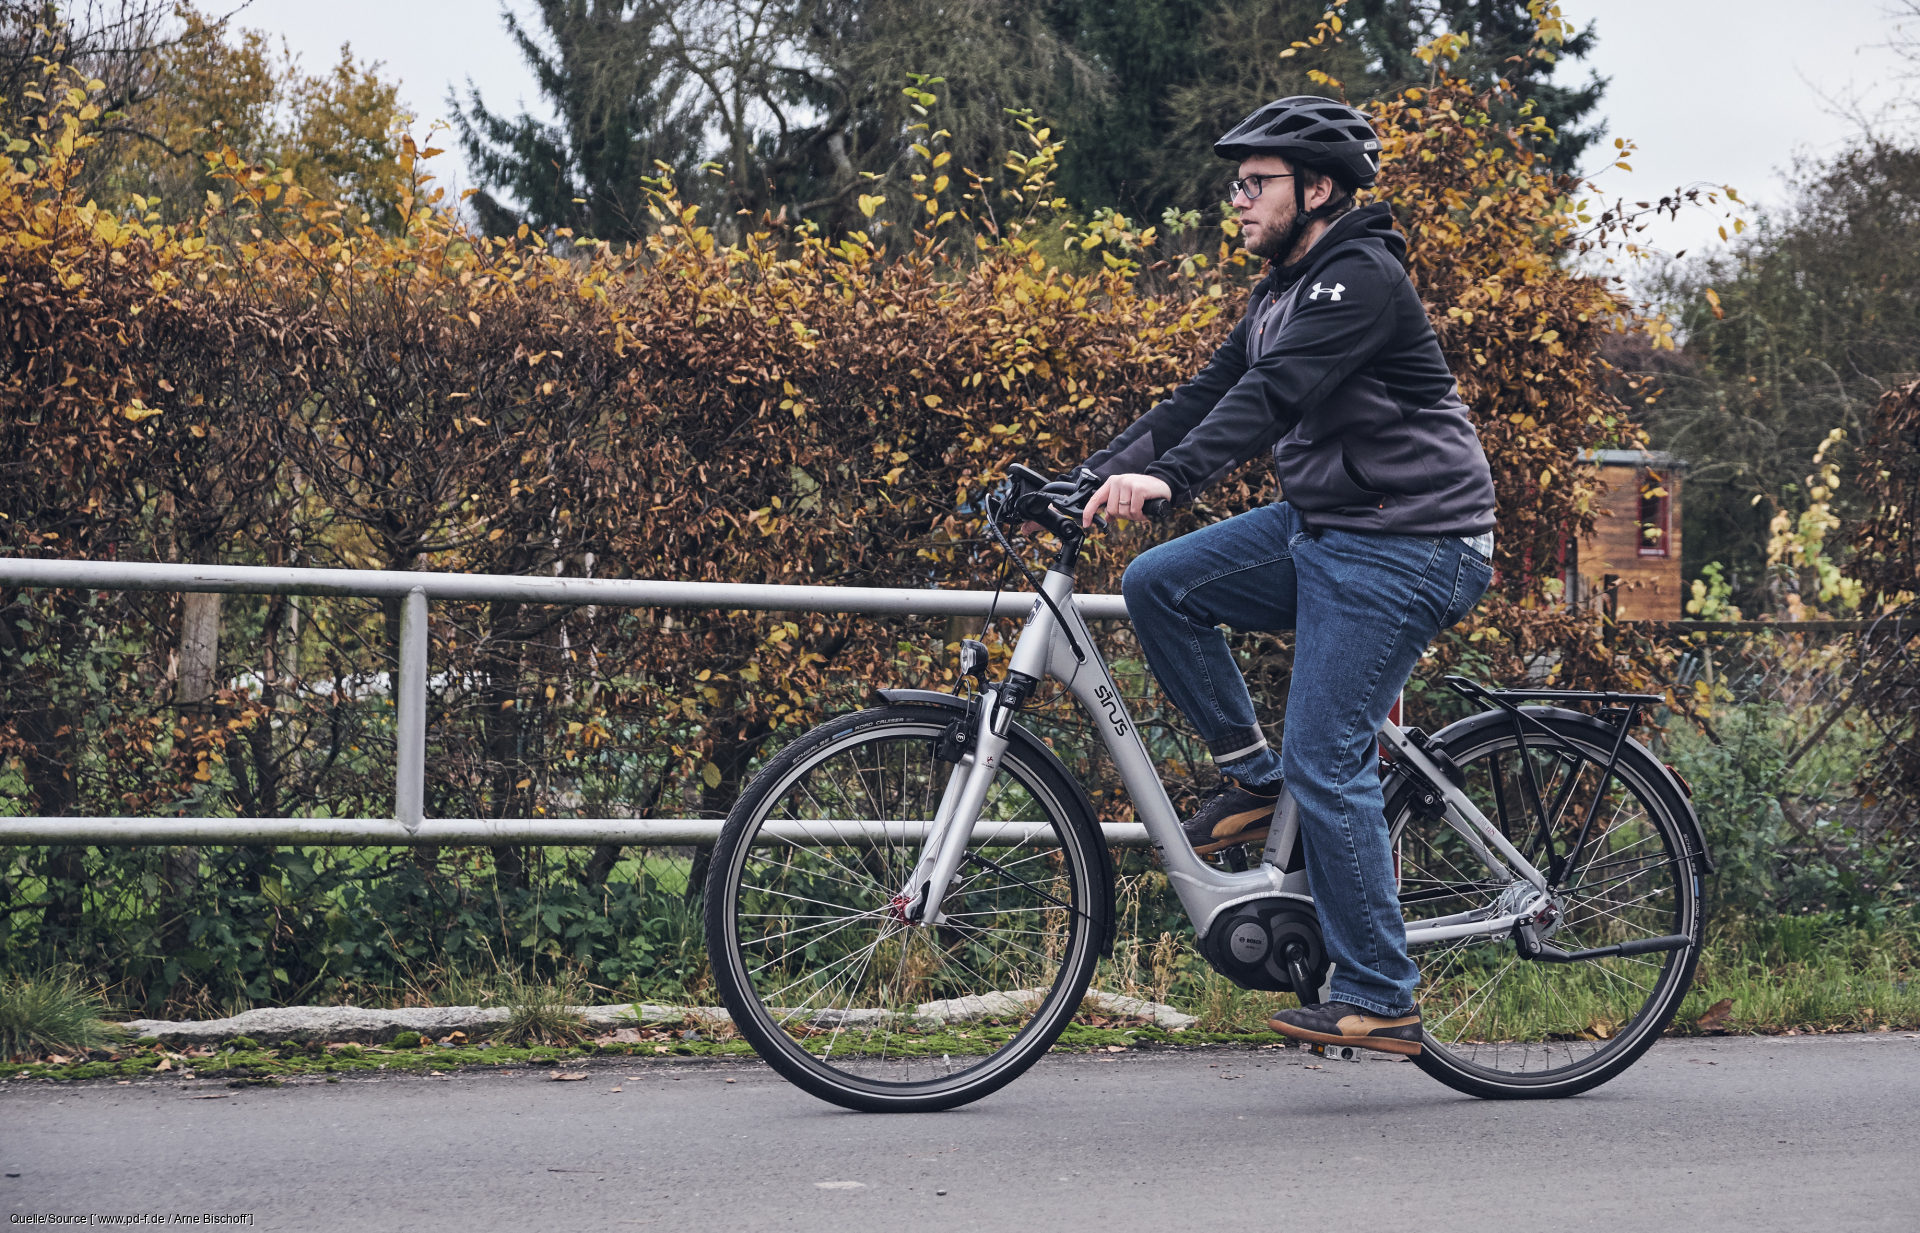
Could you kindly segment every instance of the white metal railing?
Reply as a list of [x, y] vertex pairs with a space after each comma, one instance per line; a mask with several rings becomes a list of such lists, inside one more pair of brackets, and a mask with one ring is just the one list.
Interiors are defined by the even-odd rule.
[[[994, 592], [768, 585], [352, 570], [98, 562], [0, 558], [0, 583], [39, 588], [314, 595], [402, 599], [398, 674], [395, 818], [266, 818], [28, 817], [0, 818], [0, 845], [265, 844], [287, 846], [393, 845], [434, 846], [519, 844], [640, 846], [713, 843], [723, 823], [705, 819], [426, 819], [424, 813], [428, 604], [435, 600], [505, 601], [544, 604], [986, 617], [997, 601]], [[1118, 595], [1077, 595], [1076, 601], [1086, 619], [1126, 619], [1124, 600]], [[1137, 823], [1107, 826], [1107, 841], [1117, 846], [1147, 846], [1145, 828]], [[841, 838], [879, 837], [878, 823], [833, 823]], [[1018, 613], [1025, 597], [1011, 591], [998, 596], [999, 611]]]

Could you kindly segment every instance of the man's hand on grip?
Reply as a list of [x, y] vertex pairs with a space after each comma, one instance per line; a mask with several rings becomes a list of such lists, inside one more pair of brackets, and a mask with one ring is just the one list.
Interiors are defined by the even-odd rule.
[[1158, 477], [1142, 474], [1118, 474], [1107, 478], [1086, 505], [1083, 515], [1083, 526], [1090, 527], [1096, 514], [1104, 507], [1111, 516], [1138, 521], [1148, 518], [1145, 508], [1146, 503], [1155, 499], [1170, 501], [1173, 495], [1169, 485]]

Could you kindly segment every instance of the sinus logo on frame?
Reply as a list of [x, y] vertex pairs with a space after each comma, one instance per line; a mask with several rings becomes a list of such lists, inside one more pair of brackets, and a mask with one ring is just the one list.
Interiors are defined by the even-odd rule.
[[1337, 283], [1331, 288], [1327, 288], [1317, 281], [1312, 287], [1308, 299], [1315, 302], [1323, 294], [1328, 295], [1332, 301], [1337, 302], [1343, 298], [1341, 294], [1345, 289], [1344, 284]]
[[1096, 688], [1096, 697], [1106, 711], [1106, 716], [1117, 734], [1125, 735], [1128, 730], [1118, 698], [1110, 688], [1103, 684]]

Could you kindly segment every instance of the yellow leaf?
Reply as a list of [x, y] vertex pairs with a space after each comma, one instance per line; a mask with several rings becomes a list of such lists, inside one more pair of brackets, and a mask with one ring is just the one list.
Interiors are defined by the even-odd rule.
[[703, 765], [700, 772], [702, 780], [709, 789], [715, 789], [720, 785], [722, 778], [719, 768], [709, 761]]
[[884, 196], [863, 195], [858, 196], [857, 203], [864, 216], [872, 218], [877, 208], [886, 202]]
[[515, 789], [524, 789], [530, 786], [531, 782], [531, 778], [526, 778], [519, 781], [515, 784]]

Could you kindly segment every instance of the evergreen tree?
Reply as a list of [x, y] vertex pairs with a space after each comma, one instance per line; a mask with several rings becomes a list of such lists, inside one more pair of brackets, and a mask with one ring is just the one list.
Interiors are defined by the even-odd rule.
[[[853, 191], [881, 179], [898, 179], [913, 143], [926, 138], [918, 123], [946, 133], [941, 142], [956, 166], [991, 175], [1019, 134], [1009, 112], [1030, 109], [1063, 130], [1094, 116], [1106, 100], [1106, 76], [1058, 30], [1039, 0], [819, 0], [798, 12], [804, 24], [805, 69], [794, 73], [793, 114], [824, 117], [808, 128], [782, 117], [778, 132], [763, 139], [763, 165], [774, 199], [830, 228], [859, 225]], [[902, 89], [914, 74], [940, 77], [928, 116], [915, 113]]]
[[1080, 121], [1071, 127], [1059, 179], [1062, 193], [1085, 208], [1110, 205], [1143, 217], [1153, 217], [1175, 198], [1158, 181], [1157, 168], [1170, 126], [1167, 98], [1171, 89], [1201, 80], [1208, 69], [1203, 28], [1213, 3], [1201, 0], [1066, 0], [1053, 18], [1062, 36], [1103, 73], [1108, 87], [1103, 97], [1082, 104]]
[[1537, 112], [1555, 130], [1556, 140], [1546, 148], [1556, 172], [1573, 172], [1583, 151], [1603, 134], [1604, 124], [1578, 128], [1598, 103], [1608, 83], [1594, 74], [1581, 86], [1560, 85], [1550, 81], [1561, 61], [1585, 59], [1597, 41], [1593, 24], [1568, 37], [1545, 59], [1532, 41], [1541, 22], [1525, 0], [1351, 0], [1346, 9], [1355, 33], [1375, 66], [1380, 89], [1391, 90], [1426, 81], [1433, 70], [1414, 55], [1416, 49], [1438, 35], [1450, 33], [1470, 35], [1467, 51], [1453, 67], [1454, 73], [1484, 89], [1505, 78], [1521, 98], [1534, 100]]
[[[1060, 30], [1110, 78], [1111, 99], [1086, 120], [1070, 125], [1061, 188], [1085, 209], [1109, 204], [1150, 219], [1169, 206], [1206, 208], [1222, 198], [1225, 172], [1212, 164], [1211, 142], [1259, 105], [1290, 94], [1338, 94], [1357, 104], [1428, 77], [1430, 68], [1412, 53], [1439, 33], [1466, 33], [1471, 41], [1456, 71], [1486, 87], [1504, 76], [1523, 98], [1532, 98], [1559, 138], [1550, 151], [1556, 170], [1568, 171], [1600, 130], [1577, 128], [1597, 103], [1606, 84], [1596, 78], [1577, 88], [1552, 84], [1556, 64], [1532, 53], [1537, 20], [1523, 0], [1351, 0], [1341, 10], [1346, 28], [1338, 40], [1311, 55], [1281, 56], [1293, 43], [1309, 36], [1327, 10], [1323, 0], [1065, 0], [1056, 17]], [[1587, 56], [1596, 37], [1591, 25], [1558, 47], [1555, 60]], [[1342, 86], [1316, 85], [1306, 74], [1312, 67], [1331, 74]]]
[[[1375, 94], [1375, 79], [1361, 45], [1349, 33], [1308, 54], [1282, 56], [1296, 43], [1313, 36], [1326, 8], [1316, 0], [1216, 0], [1200, 30], [1207, 71], [1200, 77], [1171, 87], [1166, 96], [1167, 128], [1156, 162], [1156, 185], [1170, 204], [1203, 210], [1224, 201], [1232, 167], [1213, 154], [1212, 144], [1261, 105], [1291, 95], [1323, 95], [1361, 101]], [[1307, 74], [1316, 69], [1333, 77], [1338, 87], [1317, 83]]]
[[466, 108], [451, 97], [461, 144], [482, 187], [469, 200], [483, 228], [494, 235], [510, 232], [523, 222], [538, 228], [569, 227], [579, 236], [614, 241], [635, 239], [645, 232], [645, 180], [660, 176], [659, 163], [690, 172], [701, 155], [702, 122], [686, 99], [686, 76], [677, 70], [664, 36], [665, 6], [644, 0], [538, 0], [539, 32], [508, 11], [505, 24], [560, 118], [551, 125], [524, 113], [512, 117], [490, 110], [472, 86]]

